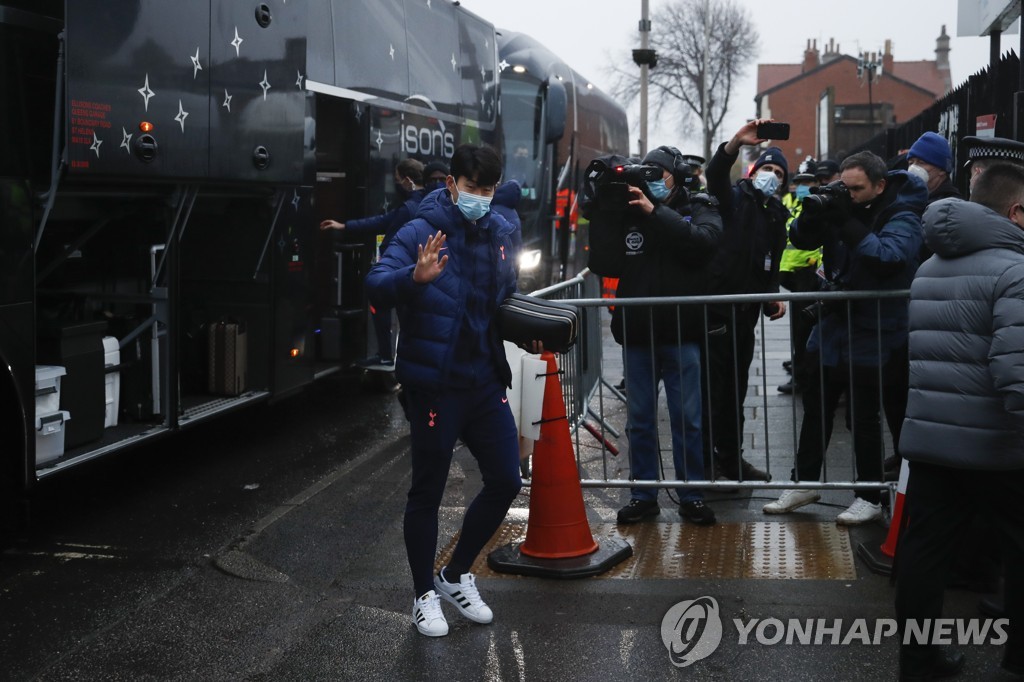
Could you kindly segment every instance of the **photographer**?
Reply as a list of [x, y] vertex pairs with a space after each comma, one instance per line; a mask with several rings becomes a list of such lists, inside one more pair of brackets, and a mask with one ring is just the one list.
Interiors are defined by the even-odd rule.
[[[681, 306], [660, 306], [652, 307], [616, 306], [612, 321], [614, 337], [624, 346], [631, 476], [635, 481], [660, 479], [657, 408], [658, 381], [664, 383], [671, 422], [673, 458], [678, 480], [703, 480], [704, 472], [701, 429], [700, 372], [700, 342], [703, 332], [703, 315], [699, 306]], [[618, 235], [619, 271], [599, 273], [619, 277], [617, 296], [621, 298], [698, 295], [706, 292], [704, 267], [716, 249], [723, 228], [713, 200], [705, 195], [690, 196], [685, 186], [693, 181], [692, 171], [675, 147], [661, 146], [646, 155], [643, 164], [657, 168], [657, 178], [648, 180], [644, 189], [633, 179], [628, 184], [627, 211], [598, 210], [595, 222]], [[632, 488], [630, 502], [617, 513], [618, 523], [633, 523], [660, 514], [656, 488]], [[680, 516], [698, 525], [715, 524], [714, 512], [704, 505], [701, 490], [679, 488]]]
[[[778, 293], [780, 264], [786, 241], [786, 223], [789, 215], [778, 196], [779, 189], [788, 187], [788, 162], [778, 147], [764, 149], [755, 163], [749, 177], [730, 184], [730, 170], [737, 160], [741, 146], [765, 143], [757, 134], [759, 124], [771, 122], [766, 120], [753, 120], [739, 129], [730, 141], [720, 146], [705, 171], [708, 191], [719, 200], [724, 226], [722, 246], [711, 264], [710, 277], [716, 294]], [[713, 458], [716, 474], [730, 480], [769, 480], [770, 476], [742, 458], [743, 410], [755, 345], [755, 329], [762, 313], [773, 320], [781, 318], [786, 312], [785, 302], [777, 301], [762, 305], [746, 304], [709, 307], [709, 315], [724, 333], [708, 334], [707, 349], [711, 389], [707, 399], [707, 436], [705, 444]]]
[[[795, 247], [809, 249], [822, 247], [826, 289], [874, 291], [908, 289], [918, 266], [922, 242], [921, 214], [927, 202], [927, 188], [903, 171], [886, 172], [885, 161], [871, 152], [862, 152], [849, 157], [841, 164], [841, 181], [817, 188], [804, 202], [802, 214], [791, 224], [790, 239]], [[818, 481], [825, 451], [832, 432], [834, 415], [840, 396], [847, 390], [851, 407], [858, 480], [881, 481], [882, 469], [881, 406], [879, 380], [897, 374], [888, 370], [890, 362], [897, 362], [907, 339], [907, 303], [903, 298], [826, 303], [814, 308], [817, 321], [808, 342], [808, 364], [812, 372], [803, 399], [804, 412], [792, 481]], [[853, 525], [880, 519], [879, 491], [858, 491], [854, 503], [836, 519], [839, 524]], [[778, 500], [764, 506], [764, 513], [786, 513], [820, 499], [814, 490], [785, 490]]]

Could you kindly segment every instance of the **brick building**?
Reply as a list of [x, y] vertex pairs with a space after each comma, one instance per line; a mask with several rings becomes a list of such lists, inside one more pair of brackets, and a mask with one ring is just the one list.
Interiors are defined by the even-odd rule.
[[841, 54], [839, 45], [830, 40], [823, 54], [819, 54], [816, 40], [808, 42], [802, 64], [758, 64], [757, 116], [791, 123], [791, 139], [776, 142], [793, 164], [809, 155], [822, 159], [841, 159], [848, 150], [861, 144], [888, 127], [908, 120], [930, 105], [952, 87], [949, 65], [949, 39], [944, 25], [936, 43], [936, 59], [900, 62], [894, 60], [891, 41], [886, 40], [883, 54], [864, 55], [864, 59]]

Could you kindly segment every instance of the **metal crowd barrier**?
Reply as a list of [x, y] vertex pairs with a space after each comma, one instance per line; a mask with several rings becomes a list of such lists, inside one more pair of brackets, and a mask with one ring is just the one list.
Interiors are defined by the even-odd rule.
[[[689, 297], [666, 297], [619, 299], [600, 298], [600, 278], [586, 271], [571, 280], [532, 293], [541, 297], [561, 300], [581, 308], [582, 326], [579, 344], [557, 359], [563, 371], [562, 388], [574, 437], [582, 484], [587, 487], [618, 488], [633, 487], [680, 488], [869, 490], [891, 489], [892, 482], [829, 476], [829, 464], [848, 454], [851, 473], [856, 471], [852, 439], [856, 437], [855, 425], [850, 425], [850, 445], [836, 443], [844, 420], [842, 402], [836, 414], [832, 442], [825, 444], [821, 480], [794, 482], [790, 480], [802, 418], [801, 397], [795, 394], [787, 401], [776, 394], [774, 385], [769, 386], [768, 362], [776, 362], [766, 354], [766, 318], [759, 315], [759, 347], [755, 347], [751, 376], [759, 375], [761, 386], [759, 397], [751, 384], [743, 409], [749, 413], [761, 410], [760, 447], [754, 448], [747, 442], [751, 432], [741, 433], [746, 458], [773, 474], [771, 482], [723, 479], [716, 473], [712, 457], [712, 468], [702, 480], [667, 475], [657, 480], [633, 480], [609, 474], [616, 469], [628, 470], [627, 439], [621, 438], [622, 463], [609, 462], [608, 436], [619, 437], [625, 424], [624, 402], [629, 398], [617, 389], [606, 376], [604, 351], [619, 352], [620, 346], [604, 342], [604, 329], [609, 324], [603, 308], [622, 305], [624, 316], [634, 307], [701, 306], [707, 321], [709, 305], [729, 307], [734, 321], [737, 307], [776, 301], [797, 302], [823, 301], [845, 307], [849, 314], [851, 301], [874, 300], [878, 323], [875, 329], [881, 329], [881, 300], [909, 298], [909, 291], [849, 291]], [[601, 447], [600, 471], [590, 462], [581, 461], [581, 440]], [[672, 465], [671, 435], [661, 435], [659, 449], [663, 467]], [[884, 410], [880, 410], [882, 459], [893, 452], [885, 422]], [[707, 354], [702, 354], [702, 381], [709, 392], [717, 390], [709, 382]], [[884, 367], [878, 367], [879, 404], [883, 401]], [[594, 438], [593, 442], [578, 428], [582, 425]], [[849, 381], [853, 384], [853, 367], [848, 365]], [[881, 330], [876, 339], [881, 352]], [[789, 310], [782, 321], [788, 325]], [[788, 422], [780, 429], [779, 419]], [[712, 436], [716, 425], [710, 424]]]

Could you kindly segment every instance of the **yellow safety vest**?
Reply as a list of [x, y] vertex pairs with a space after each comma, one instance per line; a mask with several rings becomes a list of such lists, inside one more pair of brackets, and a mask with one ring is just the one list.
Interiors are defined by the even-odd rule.
[[[781, 259], [780, 266], [780, 272], [791, 272], [810, 267], [817, 268], [821, 261], [822, 253], [820, 248], [812, 250], [803, 250], [795, 248], [788, 239]], [[802, 210], [802, 202], [796, 198], [795, 194], [789, 193], [782, 198], [782, 203], [790, 212], [791, 216], [787, 222], [787, 234], [794, 219], [799, 216]]]

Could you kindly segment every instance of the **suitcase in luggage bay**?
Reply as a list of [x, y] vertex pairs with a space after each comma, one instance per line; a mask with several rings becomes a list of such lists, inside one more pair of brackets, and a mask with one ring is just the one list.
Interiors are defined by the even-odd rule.
[[247, 371], [247, 337], [244, 323], [222, 321], [208, 327], [208, 350], [209, 354], [208, 391], [213, 394], [236, 396], [246, 391]]

